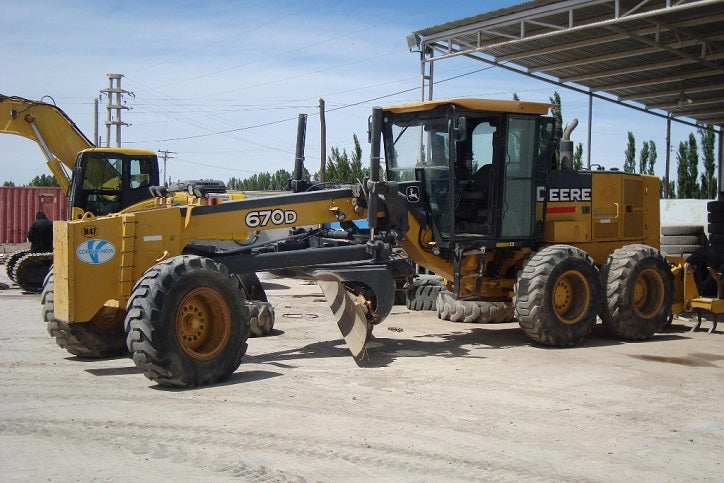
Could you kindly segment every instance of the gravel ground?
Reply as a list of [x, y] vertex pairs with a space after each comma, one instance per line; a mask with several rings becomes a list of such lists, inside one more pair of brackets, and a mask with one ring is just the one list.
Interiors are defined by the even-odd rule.
[[[551, 350], [531, 343], [515, 323], [488, 325], [457, 324], [438, 320], [433, 312], [413, 312], [398, 306], [376, 330], [366, 359], [358, 363], [349, 355], [318, 287], [307, 282], [266, 277], [262, 279], [277, 316], [274, 335], [251, 340], [241, 368], [224, 384], [190, 390], [165, 389], [146, 379], [128, 357], [99, 360], [80, 360], [57, 347], [40, 320], [40, 296], [22, 293], [16, 286], [0, 292], [3, 333], [0, 342], [0, 469], [3, 481], [188, 481], [192, 480], [289, 481], [666, 481], [723, 480], [724, 437], [724, 335], [689, 331], [694, 322], [677, 318], [668, 330], [645, 343], [620, 343], [598, 326], [581, 347]], [[2, 266], [0, 282], [8, 282]]]

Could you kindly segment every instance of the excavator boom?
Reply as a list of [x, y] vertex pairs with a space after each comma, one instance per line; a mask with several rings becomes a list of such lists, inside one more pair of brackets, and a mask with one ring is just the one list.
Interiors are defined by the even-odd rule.
[[67, 171], [72, 171], [77, 154], [82, 150], [94, 147], [94, 145], [65, 113], [55, 105], [14, 96], [5, 96], [0, 93], [0, 132], [9, 134], [13, 134], [33, 140], [39, 145], [46, 159], [49, 168], [56, 178], [60, 186], [67, 195], [70, 188], [70, 177]]

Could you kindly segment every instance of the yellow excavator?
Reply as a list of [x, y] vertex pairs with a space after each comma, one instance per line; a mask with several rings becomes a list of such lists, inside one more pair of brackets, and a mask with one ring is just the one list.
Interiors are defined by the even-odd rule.
[[[68, 200], [68, 215], [70, 219], [81, 219], [87, 212], [97, 216], [128, 210], [136, 210], [155, 206], [149, 187], [159, 185], [159, 168], [156, 153], [150, 150], [126, 148], [96, 147], [82, 132], [64, 111], [53, 104], [0, 94], [0, 133], [19, 135], [36, 142], [45, 156], [48, 168], [55, 177]], [[6, 266], [7, 275], [25, 290], [38, 292], [42, 287], [42, 281], [52, 261], [51, 253], [33, 253], [22, 251], [11, 255]], [[181, 202], [186, 202], [186, 188], [203, 185], [206, 192], [225, 192], [223, 183], [216, 181], [187, 182], [177, 190]]]
[[[648, 340], [668, 322], [676, 285], [677, 295], [685, 277], [674, 278], [671, 265], [659, 251], [659, 182], [656, 177], [611, 171], [573, 171], [570, 145], [544, 103], [460, 98], [374, 108], [369, 122], [370, 176], [357, 185], [320, 189], [301, 179], [301, 169], [295, 165], [292, 193], [218, 204], [203, 192], [179, 206], [162, 188], [155, 189], [155, 208], [54, 223], [54, 268], [43, 289], [43, 318], [59, 345], [76, 354], [105, 357], [129, 349], [146, 376], [162, 385], [186, 387], [221, 382], [237, 369], [246, 350], [251, 322], [269, 308], [255, 272], [297, 267], [318, 281], [353, 356], [363, 356], [373, 327], [390, 313], [397, 289], [409, 286], [418, 266], [444, 277], [447, 289], [436, 300], [440, 318], [474, 320], [482, 302], [497, 301], [512, 304], [521, 327], [534, 342], [552, 346], [573, 346], [589, 335], [599, 316], [612, 333], [625, 340]], [[289, 238], [230, 249], [216, 242], [221, 239], [248, 240], [253, 232], [275, 228], [292, 228]], [[340, 229], [324, 228], [338, 222]], [[353, 221], [366, 220], [364, 228]]]

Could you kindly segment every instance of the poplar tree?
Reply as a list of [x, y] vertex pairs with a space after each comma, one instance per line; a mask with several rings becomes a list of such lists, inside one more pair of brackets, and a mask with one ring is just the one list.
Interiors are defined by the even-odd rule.
[[628, 142], [626, 150], [624, 151], [625, 159], [623, 167], [624, 172], [629, 173], [635, 173], [636, 164], [635, 163], [636, 152], [635, 143], [635, 138], [632, 132], [630, 130], [628, 133]]

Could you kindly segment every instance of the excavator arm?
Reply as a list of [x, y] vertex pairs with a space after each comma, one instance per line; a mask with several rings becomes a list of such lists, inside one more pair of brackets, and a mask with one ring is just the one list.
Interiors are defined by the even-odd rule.
[[5, 96], [0, 93], [0, 132], [18, 135], [35, 141], [38, 145], [46, 158], [48, 167], [55, 177], [64, 193], [68, 194], [70, 187], [70, 178], [76, 157], [79, 152], [85, 149], [94, 147], [93, 143], [86, 137], [69, 117], [57, 106], [43, 102], [30, 100], [14, 96]]

